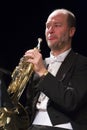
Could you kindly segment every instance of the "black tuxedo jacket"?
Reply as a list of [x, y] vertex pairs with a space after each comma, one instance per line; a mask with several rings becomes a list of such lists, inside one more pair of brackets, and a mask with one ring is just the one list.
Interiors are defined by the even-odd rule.
[[49, 99], [49, 100], [47, 108], [48, 113], [51, 121], [53, 125], [63, 124], [64, 123], [71, 122], [72, 126], [74, 130], [87, 130], [87, 58], [79, 54], [75, 53], [71, 50], [67, 57], [66, 57], [59, 70], [57, 73], [56, 77], [55, 77], [49, 73], [44, 77], [41, 77], [41, 78], [37, 84], [37, 82], [33, 82], [33, 85], [30, 86], [28, 90], [28, 110], [31, 122], [33, 121], [35, 113], [36, 108], [36, 104], [40, 91], [41, 91], [50, 98]]

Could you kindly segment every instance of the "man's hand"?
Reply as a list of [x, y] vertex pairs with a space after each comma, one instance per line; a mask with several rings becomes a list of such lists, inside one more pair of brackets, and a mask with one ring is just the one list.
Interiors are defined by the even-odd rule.
[[37, 50], [39, 49], [34, 48], [36, 49], [33, 49], [26, 51], [24, 57], [25, 55], [26, 61], [27, 62], [32, 63], [34, 66], [34, 71], [40, 76], [41, 76], [47, 71], [44, 64], [41, 53]]

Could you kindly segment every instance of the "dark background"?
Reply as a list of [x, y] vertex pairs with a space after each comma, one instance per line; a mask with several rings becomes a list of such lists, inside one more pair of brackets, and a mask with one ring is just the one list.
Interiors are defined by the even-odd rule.
[[41, 52], [43, 56], [43, 58], [49, 55], [49, 50], [46, 44], [45, 37], [44, 38], [45, 23], [48, 16], [54, 9], [61, 8], [65, 8], [70, 10], [76, 15], [77, 21], [77, 29], [76, 33], [74, 37], [72, 46], [74, 50], [86, 56], [87, 56], [87, 31], [87, 19], [86, 21], [87, 13], [87, 7], [86, 0], [35, 0], [28, 0], [30, 1], [25, 1], [15, 2], [17, 1], [8, 2], [2, 1], [4, 2], [0, 3], [0, 68], [3, 68], [10, 71], [13, 71], [14, 67], [18, 65], [19, 61], [20, 58], [24, 55], [25, 51], [31, 48], [33, 48], [37, 45], [37, 41], [38, 37], [41, 37], [43, 40], [41, 47]]

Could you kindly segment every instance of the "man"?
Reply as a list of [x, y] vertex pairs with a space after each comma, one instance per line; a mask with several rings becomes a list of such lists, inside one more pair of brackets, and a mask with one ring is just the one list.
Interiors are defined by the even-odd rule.
[[35, 66], [33, 68], [35, 73], [34, 76], [32, 76], [27, 95], [28, 99], [28, 107], [27, 109], [29, 114], [30, 120], [30, 126], [29, 130], [64, 130], [87, 130], [87, 58], [76, 53], [71, 49], [72, 39], [75, 33], [76, 29], [76, 19], [73, 13], [65, 9], [57, 9], [50, 14], [46, 22], [46, 28], [45, 33], [47, 44], [51, 51], [50, 52], [50, 57], [45, 59], [45, 64], [44, 62], [41, 53], [37, 50], [39, 49], [34, 49], [28, 50], [25, 54], [25, 56], [27, 60], [27, 62], [31, 63]]

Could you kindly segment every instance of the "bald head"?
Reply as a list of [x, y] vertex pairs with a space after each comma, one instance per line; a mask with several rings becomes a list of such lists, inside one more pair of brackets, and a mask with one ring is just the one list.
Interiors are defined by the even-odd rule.
[[48, 19], [58, 15], [63, 15], [67, 17], [67, 23], [69, 27], [76, 27], [76, 19], [74, 14], [70, 11], [66, 9], [58, 9], [54, 10], [49, 16]]

